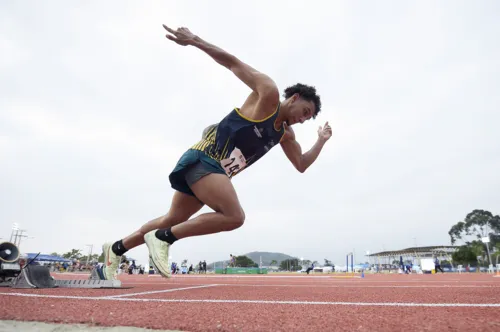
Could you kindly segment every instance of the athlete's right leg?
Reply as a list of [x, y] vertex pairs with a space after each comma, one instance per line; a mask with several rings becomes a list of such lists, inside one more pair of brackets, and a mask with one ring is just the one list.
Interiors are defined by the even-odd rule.
[[224, 174], [210, 174], [205, 176], [192, 185], [191, 188], [199, 200], [215, 211], [215, 212], [203, 214], [182, 224], [171, 227], [171, 231], [177, 239], [189, 237], [216, 233], [224, 231], [231, 231], [242, 226], [244, 222], [245, 216], [244, 212], [241, 206], [235, 190], [229, 178]]
[[122, 255], [129, 250], [144, 243], [144, 235], [155, 229], [171, 227], [187, 220], [202, 208], [203, 204], [195, 197], [178, 191], [175, 191], [170, 208], [167, 214], [152, 220], [145, 224], [136, 231], [123, 239], [113, 243], [104, 243], [103, 250], [105, 258], [104, 270], [105, 278], [109, 280], [113, 279], [117, 268], [120, 263]]
[[215, 211], [214, 212], [202, 214], [195, 218], [171, 227], [160, 229], [156, 231], [152, 231], [146, 234], [145, 240], [149, 247], [152, 261], [162, 275], [168, 275], [168, 267], [166, 264], [167, 257], [163, 254], [155, 254], [167, 251], [169, 246], [179, 239], [189, 237], [217, 233], [225, 231], [230, 231], [242, 226], [245, 218], [245, 215], [239, 201], [235, 190], [229, 178], [224, 174], [211, 173], [203, 177], [191, 185], [191, 189], [195, 194], [198, 199]]

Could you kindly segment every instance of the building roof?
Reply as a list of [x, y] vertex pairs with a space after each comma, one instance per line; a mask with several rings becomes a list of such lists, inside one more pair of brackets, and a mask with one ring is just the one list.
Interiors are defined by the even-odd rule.
[[380, 257], [392, 257], [400, 255], [406, 255], [419, 253], [420, 254], [430, 254], [442, 252], [454, 252], [460, 247], [458, 246], [441, 245], [443, 246], [436, 246], [414, 247], [397, 250], [391, 251], [384, 251], [368, 255], [366, 256], [373, 257], [375, 256]]

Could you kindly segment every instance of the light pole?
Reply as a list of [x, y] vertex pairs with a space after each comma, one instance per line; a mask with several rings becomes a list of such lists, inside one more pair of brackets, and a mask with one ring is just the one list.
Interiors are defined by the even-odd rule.
[[92, 254], [93, 246], [93, 244], [86, 244], [85, 246], [89, 247], [89, 253], [87, 259], [86, 265], [89, 265], [89, 261]]
[[14, 241], [17, 241], [17, 231], [19, 230], [19, 226], [18, 223], [13, 223], [12, 228], [11, 236], [10, 238], [10, 242], [13, 242], [14, 232], [16, 232], [15, 239]]
[[20, 244], [21, 238], [23, 237], [23, 233], [27, 231], [25, 230], [17, 230], [16, 233], [16, 237], [14, 245], [15, 243], [18, 247]]
[[21, 233], [18, 235], [16, 235], [16, 239], [17, 243], [15, 241], [14, 245], [15, 243], [19, 249], [20, 247], [21, 241], [23, 237], [26, 238], [32, 239], [35, 237], [31, 236], [25, 235], [22, 234], [28, 230], [19, 230], [17, 231]]
[[489, 262], [489, 264], [493, 264], [492, 263], [489, 247], [489, 243], [490, 241], [489, 236], [487, 236], [482, 238], [482, 242], [486, 244], [487, 251]]

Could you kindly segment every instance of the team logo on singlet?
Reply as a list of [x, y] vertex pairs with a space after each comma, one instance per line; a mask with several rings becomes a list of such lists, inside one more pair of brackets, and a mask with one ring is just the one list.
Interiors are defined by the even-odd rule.
[[265, 130], [262, 128], [257, 128], [257, 126], [254, 126], [254, 131], [257, 136], [257, 137], [262, 138], [262, 132]]

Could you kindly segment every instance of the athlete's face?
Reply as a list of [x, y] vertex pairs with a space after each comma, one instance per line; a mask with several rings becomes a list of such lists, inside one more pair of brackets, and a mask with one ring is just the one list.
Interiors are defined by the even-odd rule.
[[315, 104], [311, 101], [307, 101], [301, 98], [297, 95], [291, 96], [289, 113], [287, 119], [287, 124], [292, 125], [298, 123], [303, 123], [313, 117], [315, 110]]

